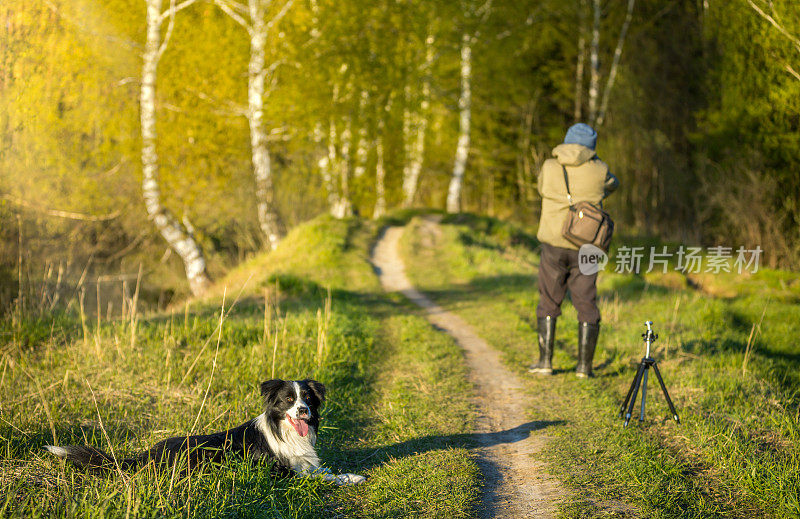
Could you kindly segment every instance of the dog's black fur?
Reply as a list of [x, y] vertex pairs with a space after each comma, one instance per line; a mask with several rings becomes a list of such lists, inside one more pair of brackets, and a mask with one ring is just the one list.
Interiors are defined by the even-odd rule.
[[[275, 470], [285, 475], [299, 471], [297, 463], [293, 461], [290, 449], [281, 453], [272, 448], [267, 435], [271, 432], [273, 445], [277, 442], [285, 442], [285, 434], [294, 434], [287, 424], [288, 413], [304, 401], [306, 407], [293, 412], [297, 415], [295, 422], [304, 421], [307, 425], [306, 431], [312, 450], [319, 425], [319, 412], [325, 400], [325, 386], [315, 380], [289, 381], [277, 379], [264, 382], [260, 385], [265, 407], [264, 414], [229, 430], [205, 435], [180, 436], [169, 438], [158, 443], [146, 451], [134, 457], [117, 460], [101, 450], [93, 447], [76, 445], [44, 447], [57, 456], [65, 458], [80, 467], [91, 471], [130, 470], [144, 466], [152, 462], [159, 466], [170, 466], [183, 457], [187, 463], [185, 468], [190, 470], [206, 462], [222, 463], [226, 457], [233, 455], [257, 461], [272, 461]], [[264, 425], [269, 429], [269, 433], [264, 431]]]

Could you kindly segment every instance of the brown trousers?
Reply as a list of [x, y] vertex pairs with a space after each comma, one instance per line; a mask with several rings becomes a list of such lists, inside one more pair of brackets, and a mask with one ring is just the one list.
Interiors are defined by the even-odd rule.
[[578, 264], [578, 251], [554, 246], [542, 242], [541, 247], [541, 257], [538, 281], [538, 287], [540, 296], [536, 311], [537, 319], [541, 319], [548, 316], [557, 317], [562, 314], [560, 307], [568, 289], [573, 304], [577, 311], [578, 321], [596, 324], [600, 322], [600, 315], [596, 301], [596, 286], [597, 274], [587, 275], [581, 273]]

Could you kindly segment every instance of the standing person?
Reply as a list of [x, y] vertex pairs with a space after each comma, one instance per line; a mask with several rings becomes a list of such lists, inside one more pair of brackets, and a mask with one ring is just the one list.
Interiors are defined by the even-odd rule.
[[596, 302], [596, 288], [597, 272], [589, 276], [580, 272], [578, 261], [578, 247], [562, 236], [562, 227], [568, 215], [569, 205], [564, 174], [568, 175], [573, 204], [582, 201], [598, 204], [620, 185], [617, 178], [609, 172], [608, 166], [598, 158], [595, 152], [597, 134], [591, 126], [579, 122], [568, 129], [563, 143], [555, 147], [552, 152], [553, 157], [544, 162], [538, 178], [538, 189], [542, 197], [542, 208], [537, 237], [541, 243], [541, 257], [538, 280], [539, 302], [536, 309], [539, 347], [539, 361], [528, 370], [533, 374], [552, 375], [552, 359], [557, 319], [561, 312], [560, 306], [568, 289], [577, 312], [578, 322], [578, 361], [576, 372], [579, 377], [592, 377], [592, 362], [599, 332], [600, 315]]

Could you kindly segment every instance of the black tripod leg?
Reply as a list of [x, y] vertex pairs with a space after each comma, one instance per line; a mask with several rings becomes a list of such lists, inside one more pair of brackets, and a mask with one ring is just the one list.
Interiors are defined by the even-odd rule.
[[648, 366], [646, 365], [642, 376], [641, 393], [641, 407], [639, 421], [642, 422], [644, 421], [645, 410], [646, 400], [646, 392], [648, 376]]
[[680, 423], [680, 420], [662, 378], [659, 370], [656, 363], [653, 364], [654, 371], [656, 375], [667, 402], [670, 410], [676, 422]]
[[621, 406], [619, 413], [619, 417], [622, 418], [624, 415], [632, 394], [636, 385], [636, 381], [642, 368], [642, 364], [640, 364], [637, 370], [636, 376], [634, 378], [627, 394]]
[[643, 362], [639, 367], [638, 371], [633, 383], [633, 391], [627, 412], [625, 416], [623, 427], [627, 426], [632, 415], [636, 399], [641, 378], [645, 368], [645, 364]]

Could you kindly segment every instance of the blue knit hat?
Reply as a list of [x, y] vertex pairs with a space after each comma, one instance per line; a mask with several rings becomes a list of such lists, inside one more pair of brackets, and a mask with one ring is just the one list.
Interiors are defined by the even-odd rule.
[[597, 135], [596, 131], [590, 126], [584, 123], [577, 123], [570, 127], [567, 131], [564, 141], [565, 144], [573, 143], [582, 145], [593, 150], [596, 148]]

